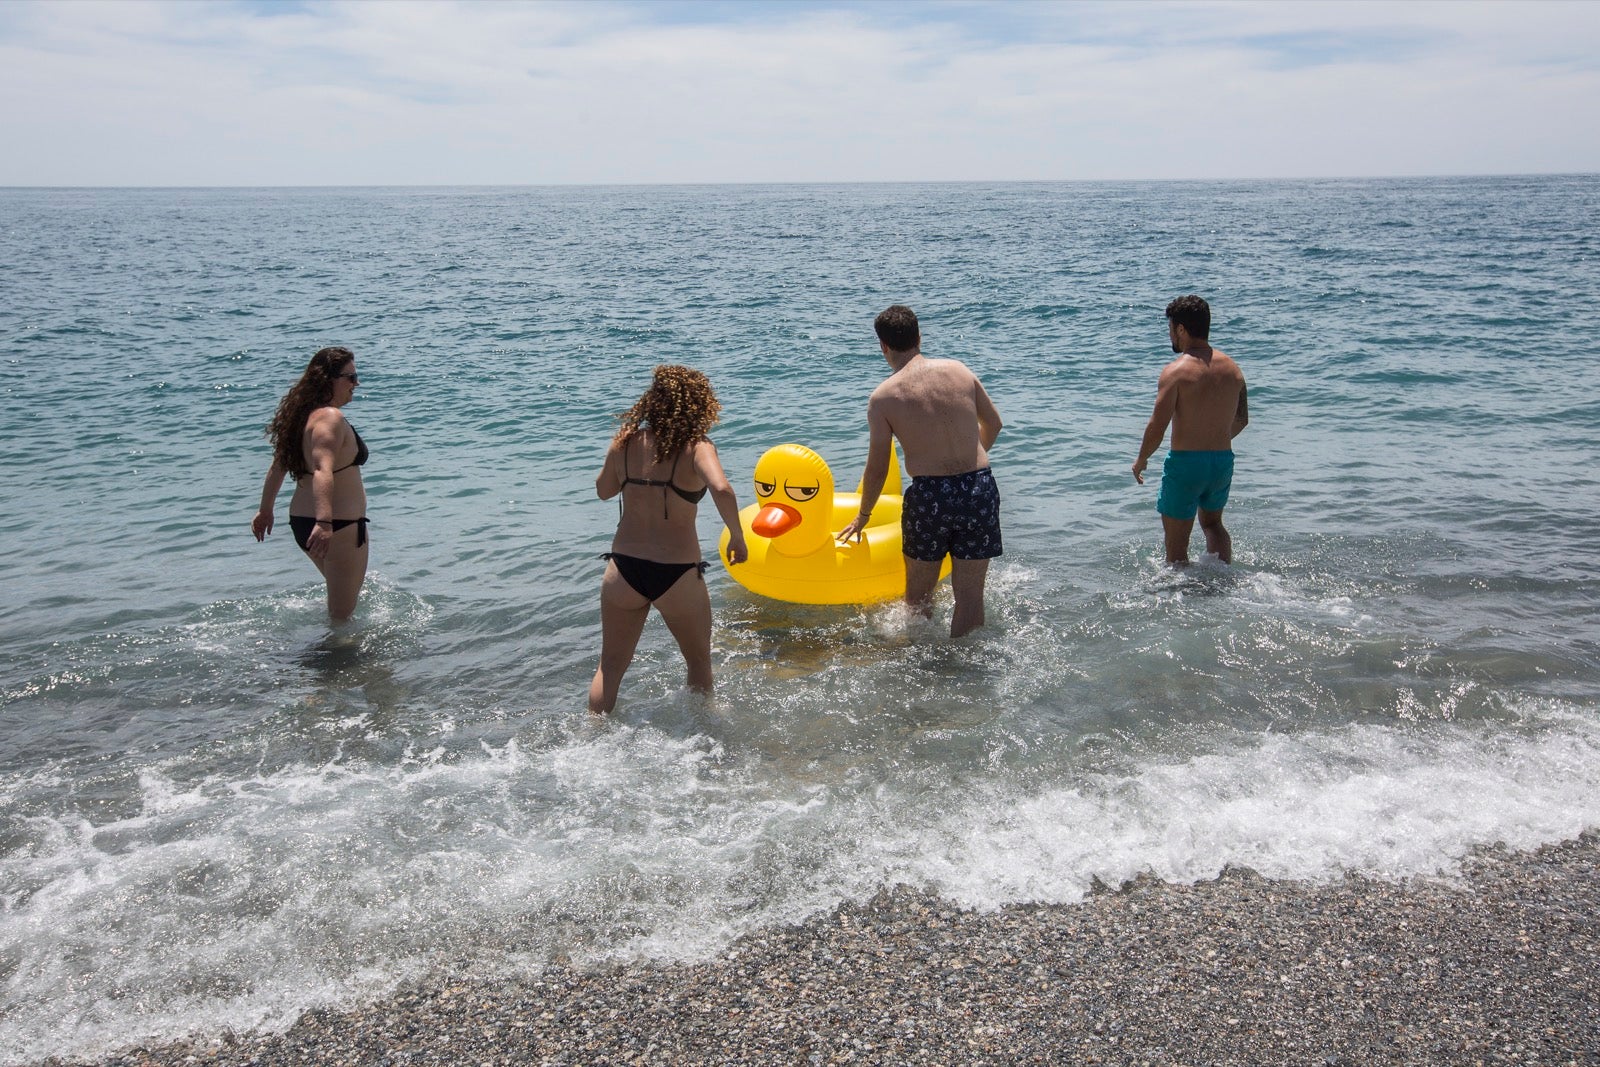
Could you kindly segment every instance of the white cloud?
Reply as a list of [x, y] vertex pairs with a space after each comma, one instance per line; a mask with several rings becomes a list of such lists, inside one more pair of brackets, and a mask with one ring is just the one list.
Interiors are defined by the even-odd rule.
[[782, 6], [745, 9], [731, 20], [720, 5], [663, 20], [654, 8], [633, 4], [318, 3], [300, 6], [128, 2], [8, 5], [0, 9], [0, 184], [396, 184], [1204, 177], [1600, 170], [1600, 143], [1576, 132], [1600, 126], [1600, 5], [1557, 3]]

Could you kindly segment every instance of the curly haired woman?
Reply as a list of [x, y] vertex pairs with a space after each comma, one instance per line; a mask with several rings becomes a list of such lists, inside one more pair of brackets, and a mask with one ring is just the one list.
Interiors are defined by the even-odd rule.
[[596, 482], [597, 495], [603, 500], [619, 496], [620, 518], [601, 589], [602, 653], [588, 696], [590, 711], [603, 714], [613, 709], [623, 675], [630, 664], [652, 604], [663, 617], [685, 660], [689, 689], [707, 694], [712, 688], [710, 641], [712, 615], [696, 528], [697, 504], [708, 491], [730, 534], [729, 563], [743, 562], [747, 556], [736, 497], [707, 433], [718, 420], [720, 406], [705, 375], [682, 365], [656, 366], [650, 389], [620, 418], [621, 422]]
[[356, 605], [368, 565], [366, 499], [360, 469], [367, 459], [369, 450], [342, 413], [359, 383], [352, 351], [342, 347], [325, 347], [314, 354], [298, 382], [286, 393], [266, 431], [275, 451], [263, 485], [260, 507], [251, 524], [255, 538], [261, 542], [274, 528], [273, 506], [286, 474], [297, 484], [290, 503], [290, 525], [296, 541], [326, 579], [329, 616], [336, 622], [348, 619]]

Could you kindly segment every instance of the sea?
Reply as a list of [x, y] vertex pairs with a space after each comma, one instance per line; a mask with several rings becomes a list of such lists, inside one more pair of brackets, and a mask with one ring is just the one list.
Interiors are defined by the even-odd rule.
[[[903, 884], [985, 911], [1028, 901], [1069, 905], [1142, 876], [1190, 884], [1242, 867], [1279, 880], [1453, 878], [1474, 848], [1526, 849], [1600, 828], [1600, 378], [1600, 175], [1307, 181], [541, 187], [0, 190], [0, 1065], [103, 1055], [140, 1043], [286, 1026], [307, 1009], [357, 1006], [413, 983], [714, 957], [744, 935], [800, 923]], [[887, 372], [871, 328], [877, 311], [899, 301], [918, 311], [927, 355], [961, 359], [979, 375], [1006, 423], [991, 457], [1003, 499], [1005, 554], [990, 568], [986, 629], [951, 642], [947, 582], [928, 623], [894, 605], [804, 608], [751, 595], [713, 564], [715, 696], [686, 694], [681, 659], [659, 618], [648, 625], [614, 716], [590, 716], [584, 694], [598, 658], [598, 587], [618, 510], [593, 490], [611, 432], [662, 362], [706, 371], [725, 409], [713, 436], [743, 505], [761, 452], [789, 440], [817, 449], [847, 488], [865, 463], [865, 398]], [[266, 544], [248, 530], [270, 454], [263, 427], [315, 349], [352, 347], [362, 380], [347, 414], [366, 440], [372, 568], [353, 624], [331, 629], [319, 577], [288, 535], [286, 491]], [[1130, 471], [1169, 349], [1164, 305], [1191, 291], [1211, 301], [1214, 342], [1244, 369], [1251, 403], [1227, 514], [1236, 560], [1166, 569], [1154, 504], [1162, 454], [1141, 487]], [[699, 529], [711, 559], [719, 520], [703, 505]]]

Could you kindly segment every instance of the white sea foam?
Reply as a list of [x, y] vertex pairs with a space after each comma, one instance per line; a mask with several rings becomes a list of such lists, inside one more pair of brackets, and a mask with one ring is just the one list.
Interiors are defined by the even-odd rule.
[[1421, 736], [1399, 727], [1354, 724], [1336, 731], [1293, 736], [1269, 735], [1250, 745], [1177, 763], [1149, 765], [1132, 775], [1098, 779], [1092, 785], [1019, 798], [990, 790], [979, 810], [966, 812], [934, 832], [942, 845], [919, 841], [908, 868], [913, 880], [972, 907], [992, 907], [1020, 901], [1075, 902], [1097, 882], [1116, 885], [1145, 873], [1180, 883], [1212, 878], [1231, 866], [1248, 867], [1268, 877], [1319, 880], [1353, 871], [1384, 878], [1447, 874], [1472, 847], [1493, 842], [1520, 849], [1571, 838], [1600, 823], [1600, 730], [1590, 717], [1567, 715], [1558, 729], [1512, 738], [1472, 729], [1438, 729]]
[[1600, 727], [1585, 713], [1548, 704], [1526, 708], [1523, 729], [1355, 724], [1331, 730], [1237, 738], [1185, 759], [1165, 759], [1029, 791], [997, 777], [931, 794], [907, 781], [858, 788], [812, 784], [773, 790], [760, 767], [705, 735], [674, 739], [654, 729], [617, 727], [534, 752], [513, 742], [464, 757], [411, 753], [392, 766], [299, 766], [244, 780], [180, 784], [154, 768], [141, 777], [142, 810], [96, 826], [81, 818], [31, 819], [32, 845], [0, 860], [0, 932], [13, 1008], [0, 1026], [0, 1063], [102, 1052], [126, 1042], [228, 1028], [280, 1026], [306, 1007], [354, 1002], [443, 965], [489, 970], [536, 967], [557, 954], [582, 959], [693, 958], [717, 951], [743, 932], [801, 919], [900, 882], [933, 889], [968, 907], [991, 908], [1022, 901], [1075, 903], [1097, 883], [1114, 885], [1145, 873], [1186, 883], [1241, 865], [1275, 878], [1328, 879], [1355, 870], [1382, 878], [1448, 874], [1472, 846], [1500, 841], [1517, 849], [1571, 837], [1600, 822]]

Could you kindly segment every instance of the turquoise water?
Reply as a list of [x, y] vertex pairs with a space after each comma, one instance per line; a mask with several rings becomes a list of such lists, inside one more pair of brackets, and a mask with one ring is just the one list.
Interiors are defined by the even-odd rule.
[[[0, 582], [0, 1063], [101, 1052], [135, 1041], [285, 1023], [307, 1006], [348, 1004], [439, 972], [530, 973], [550, 962], [700, 958], [750, 930], [798, 920], [903, 881], [977, 907], [1080, 899], [1097, 880], [1209, 878], [1231, 863], [1294, 879], [1446, 873], [1475, 844], [1537, 845], [1600, 826], [1600, 409], [1589, 347], [1600, 331], [1600, 176], [1312, 182], [315, 190], [1, 190]], [[980, 374], [1008, 424], [994, 452], [1008, 551], [991, 572], [988, 630], [956, 645], [891, 608], [797, 608], [755, 599], [712, 568], [718, 697], [708, 706], [685, 696], [671, 639], [653, 622], [610, 721], [582, 710], [598, 646], [597, 585], [616, 510], [591, 489], [612, 423], [662, 361], [707, 371], [726, 406], [715, 440], [744, 503], [759, 453], [786, 439], [814, 446], [852, 484], [864, 459], [864, 398], [884, 372], [870, 320], [895, 300], [919, 310], [929, 355], [961, 357]], [[348, 413], [367, 441], [373, 572], [354, 628], [330, 635], [315, 574], [283, 528], [262, 546], [247, 531], [268, 454], [260, 429], [312, 350], [336, 342], [357, 351], [363, 383]], [[1213, 338], [1248, 374], [1252, 410], [1229, 511], [1237, 565], [1164, 571], [1154, 496], [1127, 473], [1166, 359], [1165, 301], [1193, 290], [1214, 304]]]

